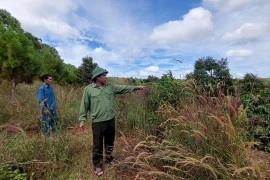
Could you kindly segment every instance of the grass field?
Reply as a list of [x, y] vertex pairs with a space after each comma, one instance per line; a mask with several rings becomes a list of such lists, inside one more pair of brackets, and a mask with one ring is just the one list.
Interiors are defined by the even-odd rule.
[[[189, 101], [183, 101], [179, 98], [177, 107], [173, 107], [167, 104], [160, 105], [156, 111], [149, 111], [146, 101], [147, 95], [151, 90], [116, 96], [116, 116], [117, 132], [114, 155], [118, 163], [112, 167], [104, 165], [105, 173], [101, 178], [94, 176], [91, 151], [92, 146], [91, 119], [86, 123], [86, 132], [81, 132], [78, 127], [78, 113], [83, 87], [76, 88], [67, 86], [53, 85], [57, 99], [60, 124], [60, 136], [48, 139], [43, 136], [40, 129], [41, 116], [36, 97], [36, 92], [41, 83], [36, 81], [33, 85], [19, 84], [16, 89], [16, 98], [11, 101], [11, 91], [8, 82], [2, 82], [0, 93], [0, 106], [1, 110], [0, 117], [0, 179], [102, 179], [180, 179], [270, 179], [270, 159], [269, 154], [252, 149], [253, 142], [247, 142], [245, 138], [245, 111], [236, 97], [221, 95], [215, 98], [194, 94], [189, 97]], [[180, 88], [192, 91], [198, 87], [188, 83]], [[127, 84], [126, 80], [118, 79], [112, 83], [119, 84]]]

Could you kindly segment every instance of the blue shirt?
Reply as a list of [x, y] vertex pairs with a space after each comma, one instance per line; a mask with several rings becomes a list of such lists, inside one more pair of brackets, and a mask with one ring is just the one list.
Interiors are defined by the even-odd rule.
[[40, 106], [44, 111], [44, 108], [48, 110], [55, 110], [56, 108], [56, 102], [53, 89], [52, 87], [46, 84], [42, 84], [44, 85], [41, 85], [39, 89], [38, 88], [37, 96]]

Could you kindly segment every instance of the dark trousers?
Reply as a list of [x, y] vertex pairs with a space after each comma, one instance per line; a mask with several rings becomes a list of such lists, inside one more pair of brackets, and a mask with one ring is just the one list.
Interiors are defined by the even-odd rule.
[[93, 161], [94, 167], [98, 167], [101, 168], [103, 163], [103, 143], [104, 141], [106, 157], [106, 162], [111, 162], [113, 159], [112, 153], [114, 145], [115, 133], [115, 120], [114, 118], [112, 119], [107, 121], [99, 122], [92, 123], [93, 139], [93, 152], [92, 150], [93, 157]]

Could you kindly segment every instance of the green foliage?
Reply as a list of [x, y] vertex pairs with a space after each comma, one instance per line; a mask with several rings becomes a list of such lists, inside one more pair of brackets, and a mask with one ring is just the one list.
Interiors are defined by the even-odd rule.
[[154, 110], [155, 111], [159, 105], [166, 104], [170, 104], [174, 106], [176, 106], [178, 100], [181, 96], [185, 98], [189, 96], [188, 93], [184, 92], [183, 89], [182, 83], [174, 78], [172, 73], [170, 70], [167, 74], [163, 74], [163, 75], [160, 80], [155, 83], [152, 84], [152, 88], [147, 97], [148, 107], [150, 110]]
[[4, 24], [5, 28], [10, 28], [17, 32], [18, 33], [20, 33], [24, 31], [21, 28], [20, 22], [15, 18], [11, 16], [11, 14], [7, 11], [3, 9], [0, 9], [0, 24]]
[[[227, 59], [221, 58], [223, 59], [218, 60], [214, 59], [211, 57], [207, 57], [205, 58], [201, 58], [196, 61], [194, 65], [195, 69], [194, 68], [194, 72], [190, 73], [185, 77], [188, 79], [195, 79], [197, 83], [203, 87], [208, 92], [210, 89], [206, 87], [210, 85], [213, 87], [218, 87], [217, 84], [222, 84], [222, 86], [220, 86], [226, 94], [229, 88], [233, 85], [231, 76], [229, 72]], [[216, 89], [215, 91], [216, 93], [220, 90]]]
[[0, 167], [0, 179], [5, 180], [10, 180], [8, 179], [17, 180], [27, 180], [26, 173], [21, 173], [18, 169], [14, 169], [11, 167]]
[[30, 33], [29, 32], [25, 32], [25, 36], [30, 40], [31, 40], [34, 45], [34, 47], [37, 51], [38, 50], [42, 48], [42, 39], [40, 38], [38, 38], [34, 36]]
[[201, 58], [196, 61], [194, 66], [195, 68], [194, 73], [196, 73], [196, 71], [201, 70], [205, 71], [209, 76], [215, 80], [223, 80], [227, 78], [230, 78], [229, 70], [227, 66], [228, 64], [227, 59], [223, 59], [223, 58], [220, 60], [213, 59], [212, 57], [208, 57], [204, 58]]
[[197, 81], [198, 81], [198, 83], [206, 85], [211, 84], [216, 84], [213, 78], [212, 79], [205, 70], [199, 69], [200, 70], [196, 70], [192, 77], [193, 78]]
[[64, 65], [63, 61], [60, 57], [56, 49], [45, 44], [43, 44], [42, 47], [39, 52], [41, 58], [43, 63], [42, 68], [40, 75], [45, 74], [47, 73], [52, 75], [54, 79], [58, 82], [61, 82], [62, 78], [62, 73], [64, 69]]
[[260, 92], [260, 91], [266, 87], [261, 79], [257, 76], [251, 73], [246, 73], [243, 79], [239, 80], [238, 84], [240, 87], [242, 95], [243, 94], [256, 94]]
[[260, 143], [257, 148], [264, 151], [270, 152], [270, 106], [269, 108], [270, 100], [270, 87], [265, 84], [268, 82], [264, 82], [259, 78], [251, 73], [247, 73], [242, 80], [237, 81], [237, 85], [241, 91], [241, 101], [247, 109], [246, 114], [247, 112], [247, 117], [249, 121], [249, 125], [247, 127], [249, 131], [249, 138], [254, 140]]
[[2, 79], [6, 79], [14, 81], [15, 85], [22, 82], [31, 83], [36, 77], [41, 75], [47, 73], [51, 74], [58, 83], [65, 84], [71, 84], [77, 82], [77, 68], [74, 66], [69, 64], [65, 64], [55, 48], [43, 43], [41, 39], [34, 36], [32, 34], [21, 29], [19, 21], [12, 17], [10, 13], [5, 10], [0, 10], [0, 75]]
[[15, 81], [15, 83], [27, 82], [31, 82], [36, 75], [38, 75], [41, 65], [41, 61], [37, 58], [37, 54], [34, 49], [33, 43], [22, 33], [16, 33], [12, 28], [5, 29], [4, 24], [0, 25], [1, 30], [0, 31], [4, 33], [0, 36], [1, 40], [0, 50], [2, 54], [1, 57], [1, 76], [6, 79]]
[[9, 19], [9, 17], [12, 15], [10, 13], [3, 9], [0, 9], [0, 23], [6, 24], [7, 26]]
[[60, 81], [61, 84], [67, 84], [65, 83], [71, 84], [75, 84], [77, 81], [77, 69], [74, 65], [68, 64], [64, 64], [64, 69], [61, 75], [62, 79]]
[[99, 65], [96, 63], [94, 63], [92, 57], [87, 56], [83, 58], [82, 59], [82, 63], [78, 68], [77, 74], [78, 78], [78, 83], [83, 84], [83, 83], [88, 84], [92, 81], [92, 71]]
[[270, 100], [270, 88], [264, 88], [266, 89], [259, 91], [261, 92], [256, 95], [245, 94], [241, 96], [241, 100], [244, 105], [247, 109], [247, 115], [249, 122], [249, 126], [247, 127], [249, 131], [249, 137], [260, 143], [257, 147], [259, 149], [265, 151], [270, 152], [270, 106], [269, 108]]
[[138, 85], [136, 83], [136, 79], [132, 77], [128, 77], [130, 78], [127, 78], [127, 81], [129, 85]]
[[37, 52], [35, 51], [34, 46], [32, 42], [28, 37], [29, 34], [25, 34], [23, 30], [21, 29], [19, 21], [13, 17], [5, 10], [0, 9], [0, 55], [0, 75], [2, 78], [14, 81], [15, 85], [22, 82], [32, 82], [33, 78], [39, 73], [41, 62], [37, 56]]
[[151, 75], [149, 75], [147, 79], [144, 81], [147, 83], [157, 82], [159, 79], [158, 77]]
[[39, 75], [45, 74], [49, 73], [48, 74], [52, 75], [55, 81], [61, 84], [71, 84], [76, 82], [77, 80], [77, 76], [76, 71], [77, 73], [77, 68], [73, 65], [69, 64], [65, 64], [63, 61], [55, 48], [51, 47], [46, 44], [41, 44], [40, 50], [39, 48], [38, 50], [39, 54], [38, 55], [39, 57], [42, 61], [42, 67], [41, 72]]

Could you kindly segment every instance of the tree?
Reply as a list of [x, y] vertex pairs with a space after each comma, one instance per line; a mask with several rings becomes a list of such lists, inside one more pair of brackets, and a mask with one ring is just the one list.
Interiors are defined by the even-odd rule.
[[29, 39], [31, 40], [34, 45], [34, 47], [36, 50], [40, 50], [42, 47], [42, 39], [40, 38], [38, 38], [34, 36], [30, 33], [29, 32], [25, 32], [25, 36]]
[[97, 66], [98, 68], [98, 64], [93, 62], [93, 61], [92, 57], [87, 56], [82, 58], [82, 63], [78, 68], [77, 74], [78, 76], [78, 82], [81, 83], [87, 83], [91, 82], [92, 76], [92, 72]]
[[64, 70], [62, 74], [62, 78], [60, 82], [60, 83], [65, 84], [65, 83], [72, 84], [76, 83], [77, 81], [77, 69], [74, 65], [68, 64], [64, 64]]
[[214, 85], [218, 83], [222, 83], [224, 86], [228, 87], [232, 85], [232, 80], [231, 76], [229, 72], [228, 63], [226, 58], [223, 58], [219, 60], [214, 59], [211, 57], [207, 57], [205, 58], [201, 58], [196, 61], [194, 65], [195, 68], [193, 73], [188, 74], [186, 77], [189, 78], [194, 78], [198, 83], [203, 85], [212, 84]]
[[[229, 93], [233, 92], [234, 89], [232, 88], [233, 82], [232, 78], [229, 71], [227, 59], [225, 58], [219, 59], [221, 60], [214, 59], [211, 57], [204, 57], [197, 60], [194, 65], [194, 70], [193, 72], [186, 75], [187, 80], [191, 78], [195, 79], [198, 84], [201, 85], [202, 89], [209, 92], [210, 93], [215, 93], [211, 95], [213, 95], [217, 93], [221, 90], [226, 93], [229, 92]], [[209, 91], [210, 89], [215, 91]]]
[[1, 25], [3, 23], [7, 29], [8, 27], [19, 33], [24, 31], [21, 28], [20, 22], [15, 18], [11, 16], [11, 14], [7, 11], [3, 9], [0, 9], [0, 23]]
[[157, 82], [159, 79], [159, 78], [153, 75], [148, 75], [148, 78], [144, 81], [147, 83], [153, 82]]
[[63, 60], [61, 58], [56, 49], [46, 44], [42, 44], [42, 46], [40, 50], [39, 51], [40, 59], [41, 59], [43, 64], [42, 69], [40, 75], [46, 73], [51, 74], [56, 81], [57, 82], [61, 82], [63, 77], [62, 76], [63, 70], [65, 69]]
[[0, 9], [0, 70], [0, 75], [2, 79], [6, 79], [12, 82], [12, 99], [15, 94], [15, 88], [17, 84], [22, 82], [31, 83], [35, 77], [39, 74], [41, 65], [41, 61], [38, 53], [35, 49], [32, 40], [28, 37], [33, 36], [29, 33], [25, 33], [23, 29], [21, 28], [20, 23], [16, 18], [12, 17], [10, 13], [5, 10]]
[[242, 92], [242, 94], [257, 94], [266, 87], [263, 82], [258, 76], [251, 73], [246, 73], [243, 79], [240, 80], [239, 84], [241, 88]]
[[0, 61], [1, 69], [1, 77], [12, 81], [12, 97], [14, 97], [16, 84], [23, 82], [32, 82], [35, 76], [37, 76], [40, 70], [41, 62], [37, 57], [37, 53], [34, 49], [33, 43], [25, 36], [23, 32], [19, 32], [14, 31], [11, 27], [6, 28], [2, 23], [0, 27], [1, 34], [0, 38], [1, 43], [0, 47], [1, 57], [1, 63]]
[[10, 13], [5, 10], [0, 9], [0, 75], [1, 79], [0, 80], [5, 79], [12, 81], [13, 86], [12, 91], [13, 97], [15, 90], [16, 84], [21, 82], [30, 83], [38, 76], [47, 73], [51, 74], [57, 82], [62, 84], [71, 83], [76, 83], [77, 79], [77, 68], [74, 66], [69, 64], [65, 64], [63, 58], [62, 60], [58, 52], [55, 48], [43, 43], [42, 42], [41, 38], [36, 37], [29, 32], [26, 32], [21, 28], [20, 23], [16, 18], [12, 17]]

